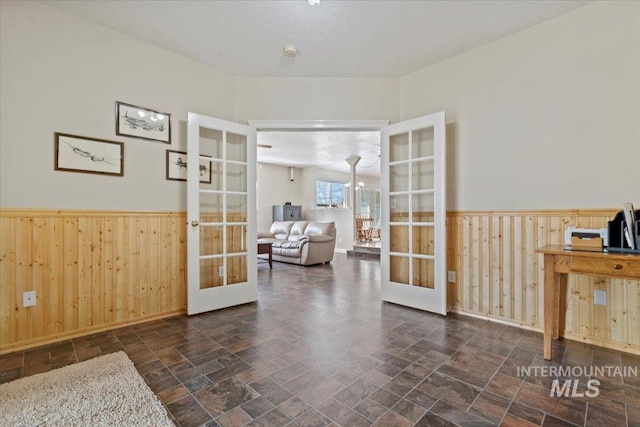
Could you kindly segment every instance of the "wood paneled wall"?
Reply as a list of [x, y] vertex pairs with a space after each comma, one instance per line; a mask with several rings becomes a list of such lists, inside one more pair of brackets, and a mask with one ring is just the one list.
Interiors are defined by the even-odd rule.
[[[130, 323], [184, 312], [186, 304], [186, 217], [185, 212], [100, 212], [4, 209], [0, 211], [0, 352], [56, 340]], [[34, 289], [37, 294], [37, 306], [23, 308], [22, 293]]]
[[[101, 212], [0, 209], [0, 353], [140, 321], [184, 312], [186, 303], [186, 214], [182, 212]], [[591, 228], [605, 227], [607, 222], [616, 212], [612, 210], [563, 210], [522, 212], [449, 212], [448, 217], [448, 270], [455, 270], [457, 281], [449, 287], [449, 305], [456, 311], [493, 318], [535, 329], [542, 329], [543, 262], [534, 249], [549, 243], [562, 244], [564, 229], [570, 225]], [[640, 353], [640, 281], [608, 279], [579, 275], [570, 275], [566, 292], [567, 302], [565, 337]], [[22, 308], [22, 291], [35, 290], [38, 294], [36, 307]], [[607, 293], [607, 306], [593, 305], [593, 289], [604, 289]]]
[[[565, 227], [572, 226], [591, 228], [604, 228], [617, 211], [611, 210], [563, 210], [528, 212], [466, 212], [448, 213], [448, 270], [456, 271], [457, 282], [449, 287], [449, 304], [454, 310], [503, 320], [534, 329], [543, 329], [543, 256], [535, 253], [536, 248], [549, 244], [563, 244]], [[625, 280], [570, 274], [566, 291], [565, 337], [615, 348], [640, 353], [640, 280]], [[593, 305], [593, 289], [605, 290], [607, 294], [607, 305]]]

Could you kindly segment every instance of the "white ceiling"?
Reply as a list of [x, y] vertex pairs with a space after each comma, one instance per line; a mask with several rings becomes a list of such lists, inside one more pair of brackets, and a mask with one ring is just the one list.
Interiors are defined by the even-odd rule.
[[[236, 76], [319, 77], [396, 77], [405, 75], [588, 4], [592, 0], [496, 0], [421, 1], [345, 0], [323, 0], [316, 6], [309, 5], [307, 0], [235, 0], [231, 1], [117, 0], [45, 0], [48, 4]], [[261, 135], [261, 143], [273, 145], [272, 150], [260, 149], [258, 155], [260, 161], [282, 164], [289, 166], [307, 163], [333, 170], [344, 170], [349, 153], [359, 155], [364, 159], [359, 163], [366, 166], [374, 161], [378, 153], [370, 148], [377, 143], [377, 134], [370, 140], [371, 134], [275, 132]], [[286, 44], [294, 44], [300, 53], [294, 58], [284, 56], [282, 50]], [[358, 173], [369, 174], [364, 168], [359, 168]]]
[[[320, 77], [395, 77], [407, 74], [583, 6], [591, 1], [499, 0], [478, 1], [474, 0], [442, 1], [324, 0], [314, 7], [305, 0], [246, 1], [104, 0], [47, 0], [48, 4], [237, 76]], [[295, 44], [300, 51], [296, 58], [285, 57], [281, 51], [286, 44]]]
[[285, 166], [304, 167], [313, 166], [340, 172], [349, 173], [351, 169], [345, 159], [355, 155], [362, 157], [356, 168], [358, 175], [379, 176], [380, 132], [368, 131], [316, 131], [312, 132], [296, 131], [267, 131], [258, 133], [258, 144], [271, 145], [272, 148], [258, 147], [258, 161]]

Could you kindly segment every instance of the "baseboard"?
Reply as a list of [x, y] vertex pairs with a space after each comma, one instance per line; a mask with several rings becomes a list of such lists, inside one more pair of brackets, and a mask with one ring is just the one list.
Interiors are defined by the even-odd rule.
[[347, 249], [335, 248], [334, 251], [334, 253], [342, 254], [346, 254], [347, 253]]
[[[640, 347], [625, 343], [605, 339], [601, 339], [592, 337], [588, 338], [580, 334], [568, 332], [569, 333], [561, 333], [561, 338], [616, 350], [633, 354], [640, 355]], [[512, 326], [540, 333], [543, 333], [543, 329], [511, 320], [493, 317], [490, 315], [476, 313], [458, 309], [452, 308], [448, 312], [489, 321], [489, 322]]]
[[534, 326], [511, 320], [492, 316], [487, 314], [482, 314], [463, 310], [454, 308], [450, 308], [449, 312], [466, 316], [489, 321], [493, 323], [503, 324], [504, 325], [518, 327], [518, 328], [532, 331], [536, 332], [543, 333], [543, 329], [535, 327]]
[[115, 322], [68, 332], [40, 338], [18, 342], [18, 343], [0, 346], [0, 355], [55, 343], [94, 334], [129, 326], [179, 315], [186, 314], [186, 309], [166, 313], [138, 318], [134, 319], [136, 320]]

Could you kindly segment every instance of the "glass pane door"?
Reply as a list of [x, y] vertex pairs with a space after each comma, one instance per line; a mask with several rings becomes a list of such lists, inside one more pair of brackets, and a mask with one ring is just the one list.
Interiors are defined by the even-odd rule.
[[382, 240], [383, 277], [382, 290], [383, 300], [439, 313], [446, 314], [446, 248], [445, 229], [446, 215], [444, 199], [445, 183], [445, 170], [444, 147], [445, 135], [444, 112], [392, 125], [382, 129], [382, 213], [384, 232], [390, 238]]
[[187, 164], [199, 164], [198, 168], [187, 167], [188, 235], [188, 280], [189, 284], [188, 313], [193, 314], [257, 300], [255, 206], [255, 128], [191, 113], [189, 117]]

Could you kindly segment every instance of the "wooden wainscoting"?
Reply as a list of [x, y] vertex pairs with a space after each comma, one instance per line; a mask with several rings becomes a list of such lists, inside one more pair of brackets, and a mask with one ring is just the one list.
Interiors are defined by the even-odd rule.
[[[456, 271], [456, 283], [450, 286], [449, 305], [455, 311], [502, 320], [529, 328], [541, 330], [543, 326], [543, 256], [535, 253], [536, 248], [549, 244], [563, 244], [565, 227], [603, 228], [615, 214], [616, 210], [556, 210], [524, 212], [449, 212], [448, 217], [448, 270]], [[570, 274], [566, 293], [565, 337], [640, 354], [640, 280], [625, 280]], [[606, 290], [607, 305], [593, 305], [594, 289]]]
[[[3, 209], [0, 213], [0, 353], [112, 328], [123, 325], [185, 312], [186, 303], [186, 214], [182, 212], [135, 212], [24, 210]], [[35, 290], [37, 294], [37, 306], [24, 308], [22, 301], [23, 291]]]
[[[184, 312], [186, 304], [186, 212], [134, 212], [27, 210], [0, 209], [0, 354], [6, 352]], [[521, 212], [448, 212], [448, 270], [456, 271], [457, 283], [450, 284], [449, 305], [455, 311], [490, 318], [537, 330], [542, 329], [543, 261], [534, 249], [547, 244], [562, 244], [564, 229], [570, 225], [589, 228], [605, 227], [615, 210], [560, 210]], [[608, 279], [570, 274], [567, 289], [567, 307], [564, 333], [566, 337], [609, 347], [640, 353], [640, 281]], [[37, 306], [22, 308], [22, 292], [36, 289]], [[607, 291], [607, 306], [593, 305], [593, 289], [601, 289]]]

